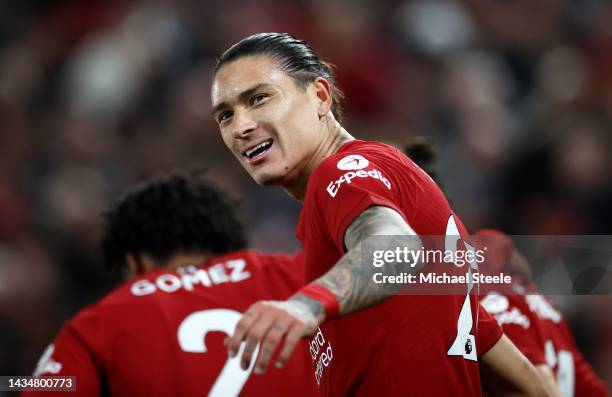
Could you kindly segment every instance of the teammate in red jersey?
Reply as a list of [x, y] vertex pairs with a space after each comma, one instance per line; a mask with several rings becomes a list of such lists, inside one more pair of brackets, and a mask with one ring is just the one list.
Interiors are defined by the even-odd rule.
[[[475, 233], [470, 240], [477, 246], [486, 247], [486, 260], [481, 268], [482, 272], [494, 275], [502, 271], [511, 274], [513, 283], [505, 288], [492, 291], [481, 290], [487, 295], [481, 300], [481, 306], [491, 313], [503, 328], [504, 332], [529, 360], [534, 364], [554, 395], [566, 396], [608, 396], [604, 385], [598, 378], [577, 348], [568, 326], [559, 311], [541, 295], [533, 282], [530, 263], [515, 247], [511, 238], [503, 232], [486, 228]], [[406, 154], [436, 181], [436, 154], [434, 145], [425, 138], [418, 137], [404, 147]]]
[[[389, 296], [397, 287], [371, 281], [376, 268], [362, 263], [360, 245], [370, 235], [412, 236], [405, 248], [417, 250], [422, 246], [416, 234], [446, 236], [447, 245], [441, 248], [456, 251], [459, 243], [467, 234], [460, 221], [452, 212], [443, 194], [427, 175], [396, 149], [380, 143], [355, 140], [340, 126], [339, 95], [329, 66], [321, 61], [307, 44], [286, 34], [271, 33], [251, 36], [234, 45], [222, 55], [217, 65], [212, 90], [213, 115], [219, 124], [223, 140], [244, 167], [259, 184], [279, 185], [304, 204], [297, 232], [303, 244], [306, 261], [306, 286], [288, 300], [256, 303], [244, 315], [227, 343], [230, 356], [236, 356], [242, 341], [247, 341], [241, 358], [243, 367], [248, 366], [258, 341], [262, 347], [255, 364], [257, 373], [265, 371], [276, 348], [283, 341], [276, 366], [283, 366], [301, 337], [310, 336], [310, 351], [315, 367], [315, 377], [324, 395], [383, 395], [388, 396], [419, 395], [480, 395], [476, 345], [510, 347], [505, 357], [514, 357], [517, 369], [523, 372], [523, 388], [535, 394], [544, 393], [535, 370], [526, 360], [522, 361], [500, 333], [490, 332], [488, 342], [475, 326], [479, 303], [471, 285], [466, 287], [463, 296]], [[385, 265], [390, 274], [416, 274], [420, 267], [405, 264]]]
[[[132, 279], [97, 303], [83, 310], [67, 323], [43, 355], [35, 371], [35, 375], [58, 376], [76, 376], [76, 396], [83, 396], [239, 396], [310, 396], [317, 392], [310, 375], [310, 360], [306, 351], [292, 359], [289, 371], [274, 370], [261, 377], [250, 376], [252, 368], [242, 370], [237, 359], [229, 359], [222, 343], [225, 335], [232, 332], [242, 313], [254, 302], [261, 299], [286, 299], [302, 285], [303, 258], [280, 255], [268, 255], [245, 249], [243, 229], [226, 199], [215, 187], [192, 176], [176, 174], [154, 180], [130, 192], [107, 212], [102, 248], [107, 263], [119, 268], [129, 268]], [[39, 395], [35, 392], [25, 392], [24, 396]]]
[[567, 324], [562, 315], [538, 290], [532, 279], [529, 262], [517, 251], [511, 239], [502, 232], [494, 230], [480, 230], [473, 235], [476, 243], [496, 248], [488, 250], [496, 253], [495, 258], [488, 262], [493, 271], [502, 270], [513, 274], [513, 283], [507, 291], [490, 291], [481, 301], [483, 307], [496, 318], [506, 334], [539, 370], [543, 378], [547, 379], [557, 390], [559, 396], [568, 397], [576, 396], [603, 397], [609, 395], [603, 382], [599, 379], [578, 349]]

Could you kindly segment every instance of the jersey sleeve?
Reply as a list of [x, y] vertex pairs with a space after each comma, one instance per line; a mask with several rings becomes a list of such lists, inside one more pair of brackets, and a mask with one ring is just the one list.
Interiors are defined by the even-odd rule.
[[378, 155], [375, 160], [372, 155], [347, 154], [343, 153], [326, 159], [316, 170], [309, 184], [309, 189], [313, 188], [314, 203], [318, 208], [318, 221], [324, 231], [340, 251], [344, 253], [344, 234], [346, 230], [356, 217], [368, 208], [374, 206], [383, 206], [393, 209], [403, 216], [399, 199], [398, 187], [393, 180], [390, 173], [386, 172]]
[[[98, 368], [91, 344], [86, 341], [87, 337], [84, 334], [88, 327], [96, 327], [95, 322], [85, 320], [86, 315], [72, 320], [64, 326], [52, 344], [48, 346], [39, 361], [33, 375], [38, 376], [75, 376], [76, 391], [70, 392], [74, 396], [101, 396], [101, 372]], [[32, 397], [41, 395], [38, 391], [24, 391], [21, 396]], [[66, 392], [54, 391], [45, 391], [45, 395], [65, 395]]]
[[485, 310], [482, 305], [479, 305], [478, 316], [477, 352], [479, 357], [487, 353], [499, 340], [503, 334], [503, 330], [494, 317]]

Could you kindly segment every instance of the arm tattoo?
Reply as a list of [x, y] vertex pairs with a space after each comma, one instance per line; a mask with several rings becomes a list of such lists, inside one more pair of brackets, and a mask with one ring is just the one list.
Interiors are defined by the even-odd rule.
[[[378, 235], [391, 236], [384, 239], [386, 249], [392, 250], [396, 247], [409, 245], [408, 249], [418, 250], [421, 246], [420, 239], [399, 213], [387, 207], [375, 206], [369, 208], [363, 212], [354, 220], [345, 233], [345, 245], [348, 252], [325, 274], [314, 282], [331, 291], [338, 299], [340, 307], [340, 316], [373, 305], [385, 299], [402, 288], [404, 284], [384, 283], [374, 283], [373, 278], [374, 273], [381, 272], [385, 275], [398, 275], [402, 273], [417, 274], [421, 269], [422, 263], [412, 267], [407, 263], [385, 263], [383, 267], [377, 268], [368, 263], [362, 263], [362, 244], [367, 237]], [[415, 236], [408, 240], [400, 236]]]
[[314, 316], [315, 318], [321, 315], [323, 315], [325, 310], [323, 304], [317, 300], [311, 298], [307, 296], [300, 294], [294, 294], [290, 299], [291, 301], [295, 301], [303, 303]]

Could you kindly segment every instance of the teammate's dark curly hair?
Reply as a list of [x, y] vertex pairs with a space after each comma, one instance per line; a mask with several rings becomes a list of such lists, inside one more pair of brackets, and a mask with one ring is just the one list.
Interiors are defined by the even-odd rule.
[[101, 245], [102, 258], [112, 270], [122, 270], [126, 265], [125, 255], [129, 253], [136, 254], [147, 254], [160, 265], [176, 253], [202, 253], [219, 254], [246, 248], [246, 239], [243, 225], [237, 218], [233, 205], [220, 190], [197, 174], [173, 173], [168, 175], [157, 177], [130, 190], [115, 203], [103, 214], [105, 223]]
[[436, 167], [437, 155], [437, 149], [434, 143], [430, 139], [423, 136], [414, 137], [404, 144], [404, 152], [410, 159], [427, 173], [432, 179], [438, 183]]

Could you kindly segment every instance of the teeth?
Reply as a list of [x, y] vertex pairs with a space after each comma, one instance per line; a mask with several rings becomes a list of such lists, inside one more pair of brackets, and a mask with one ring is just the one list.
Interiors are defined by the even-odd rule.
[[269, 145], [270, 141], [266, 141], [249, 150], [245, 152], [245, 154], [248, 158], [249, 157], [255, 152], [260, 149], [265, 147]]

